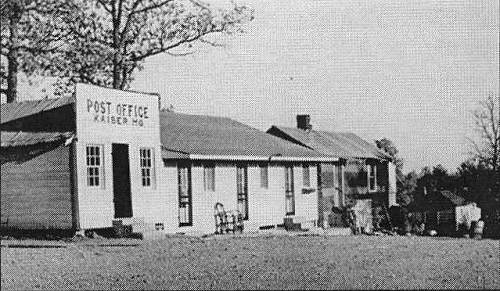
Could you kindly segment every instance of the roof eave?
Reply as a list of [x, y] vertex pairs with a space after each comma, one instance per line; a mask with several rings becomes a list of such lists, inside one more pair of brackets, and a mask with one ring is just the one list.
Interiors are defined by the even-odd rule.
[[265, 161], [272, 162], [270, 161], [281, 162], [337, 162], [339, 158], [329, 157], [303, 157], [281, 156], [261, 156], [239, 155], [210, 155], [190, 154], [188, 159], [195, 160], [210, 160], [221, 161], [225, 160], [236, 161]]

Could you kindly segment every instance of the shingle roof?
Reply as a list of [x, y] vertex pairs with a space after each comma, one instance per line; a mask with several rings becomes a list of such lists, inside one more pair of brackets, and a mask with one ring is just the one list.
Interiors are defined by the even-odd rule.
[[442, 190], [444, 191], [440, 191], [440, 194], [449, 201], [456, 206], [461, 206], [466, 204], [466, 200], [464, 198], [457, 195], [447, 190]]
[[18, 119], [39, 113], [45, 111], [47, 111], [61, 107], [75, 102], [74, 97], [70, 96], [58, 98], [48, 99], [44, 99], [28, 101], [11, 103], [1, 104], [1, 115], [0, 119], [2, 124]]
[[23, 131], [18, 132], [2, 131], [1, 134], [1, 148], [32, 145], [42, 143], [49, 143], [59, 141], [63, 142], [74, 134], [71, 132], [21, 132]]
[[188, 153], [175, 150], [168, 149], [163, 146], [162, 147], [162, 158], [165, 159], [176, 159], [174, 160], [183, 159], [189, 159], [189, 155]]
[[286, 135], [292, 140], [298, 143], [324, 154], [340, 158], [364, 158], [385, 159], [389, 159], [390, 157], [375, 146], [369, 143], [353, 133], [335, 132], [320, 131], [314, 130], [306, 131], [301, 129], [295, 128], [277, 126], [273, 126], [267, 131], [274, 134], [277, 131]]
[[164, 157], [167, 158], [167, 155], [174, 155], [188, 154], [192, 159], [194, 156], [219, 157], [222, 159], [244, 159], [249, 157], [262, 158], [267, 159], [271, 156], [277, 160], [281, 159], [294, 158], [306, 160], [334, 160], [332, 158], [319, 153], [283, 140], [236, 121], [228, 118], [197, 115], [192, 115], [167, 112], [160, 112], [161, 140], [164, 151]]

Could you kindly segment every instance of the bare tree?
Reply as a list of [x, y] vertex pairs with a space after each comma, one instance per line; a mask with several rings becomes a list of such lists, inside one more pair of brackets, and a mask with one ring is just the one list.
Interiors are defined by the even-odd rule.
[[[59, 77], [54, 85], [59, 92], [67, 92], [68, 86], [76, 81], [121, 89], [127, 88], [132, 80], [134, 71], [142, 69], [145, 59], [163, 53], [178, 55], [193, 53], [189, 48], [195, 41], [216, 46], [221, 45], [205, 37], [211, 34], [229, 34], [242, 32], [242, 24], [253, 19], [253, 10], [244, 5], [233, 4], [229, 9], [215, 8], [197, 0], [30, 0], [5, 0], [1, 2], [2, 18], [2, 56], [7, 58], [8, 68], [3, 67], [0, 71], [2, 79], [2, 93], [6, 94], [8, 102], [16, 101], [17, 90], [17, 74], [19, 70], [29, 75]], [[188, 48], [181, 53], [174, 53], [174, 49]]]
[[1, 93], [6, 94], [7, 98], [7, 102], [14, 102], [17, 97], [17, 84], [18, 62], [18, 58], [20, 42], [19, 33], [19, 28], [22, 16], [30, 10], [33, 9], [32, 3], [28, 3], [28, 1], [19, 1], [7, 0], [1, 2], [0, 10], [1, 8], [1, 55], [7, 59], [8, 69], [6, 70], [2, 67], [2, 85], [7, 85], [1, 88]]
[[479, 137], [479, 141], [469, 139], [473, 147], [473, 154], [477, 159], [495, 172], [498, 172], [500, 168], [500, 109], [499, 111], [500, 101], [499, 96], [495, 96], [494, 94], [490, 94], [487, 98], [479, 103], [479, 108], [473, 111], [473, 115], [476, 127], [475, 129], [477, 132]]
[[72, 1], [42, 0], [4, 0], [0, 2], [1, 20], [1, 56], [6, 59], [7, 68], [2, 60], [1, 73], [1, 93], [6, 95], [8, 102], [14, 102], [17, 98], [18, 72], [21, 70], [29, 76], [36, 73], [44, 71], [44, 67], [37, 64], [34, 58], [40, 58], [46, 54], [52, 54], [58, 50], [65, 35], [65, 33], [61, 26], [64, 23], [62, 15], [73, 10], [74, 6]]
[[[52, 62], [49, 66], [56, 66], [55, 71], [60, 72], [72, 82], [82, 82], [120, 89], [126, 89], [132, 80], [134, 71], [142, 69], [145, 59], [163, 53], [174, 54], [174, 49], [188, 48], [196, 41], [213, 45], [219, 45], [205, 37], [211, 34], [230, 34], [242, 31], [242, 24], [253, 19], [253, 10], [243, 5], [233, 4], [231, 9], [212, 8], [208, 4], [195, 0], [103, 0], [85, 1], [78, 1], [80, 8], [78, 12], [71, 15], [67, 22], [70, 30], [70, 37], [67, 41], [65, 57], [56, 63]], [[179, 55], [185, 55], [187, 51], [183, 51]]]

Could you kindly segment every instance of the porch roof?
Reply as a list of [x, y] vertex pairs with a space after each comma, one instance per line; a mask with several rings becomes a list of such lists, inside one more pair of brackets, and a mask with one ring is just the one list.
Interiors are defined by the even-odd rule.
[[65, 142], [69, 138], [70, 138], [75, 134], [72, 132], [27, 132], [19, 131], [15, 132], [9, 131], [1, 131], [1, 148], [25, 146], [43, 143], [48, 143], [60, 141], [61, 142]]
[[187, 158], [197, 160], [235, 160], [278, 161], [335, 161], [336, 159], [292, 143], [268, 134], [229, 118], [175, 113], [171, 112], [160, 112], [161, 139], [164, 158], [176, 159], [181, 158]]
[[391, 158], [375, 146], [366, 141], [354, 133], [346, 132], [335, 132], [311, 130], [307, 131], [296, 128], [277, 126], [273, 126], [266, 132], [276, 135], [284, 136], [287, 139], [306, 147], [326, 155], [341, 158], [369, 158], [383, 160], [387, 160]]

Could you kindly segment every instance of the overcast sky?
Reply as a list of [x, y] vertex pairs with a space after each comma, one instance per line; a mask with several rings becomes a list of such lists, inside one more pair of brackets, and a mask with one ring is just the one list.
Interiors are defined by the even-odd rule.
[[198, 53], [186, 57], [158, 56], [149, 60], [132, 85], [134, 89], [160, 92], [167, 104], [173, 104], [177, 112], [226, 116], [266, 131], [271, 125], [295, 126], [295, 114], [310, 114], [314, 129], [353, 132], [370, 141], [386, 136], [396, 143], [405, 162], [404, 172], [440, 163], [452, 171], [466, 158], [469, 147], [465, 136], [473, 136], [471, 110], [490, 92], [498, 94], [499, 58], [499, 1], [323, 1], [302, 0], [298, 1], [247, 1], [255, 10], [255, 20], [248, 25], [246, 34], [227, 39], [225, 48], [201, 48]]
[[[226, 116], [265, 131], [272, 125], [295, 126], [295, 114], [311, 114], [313, 128], [321, 130], [354, 132], [370, 142], [385, 137], [394, 141], [405, 161], [404, 171], [442, 164], [452, 172], [467, 157], [470, 147], [466, 137], [474, 137], [471, 112], [490, 92], [499, 96], [499, 0], [478, 1], [407, 1], [259, 0], [247, 0], [247, 4], [255, 9], [255, 20], [246, 26], [247, 33], [225, 39], [225, 48], [197, 46], [197, 53], [183, 57], [159, 55], [147, 60], [144, 70], [136, 74], [130, 89], [160, 93], [165, 104], [172, 104], [177, 112]], [[20, 86], [20, 100], [39, 98], [39, 93], [32, 87]], [[229, 0], [216, 0], [216, 5], [229, 4]]]

